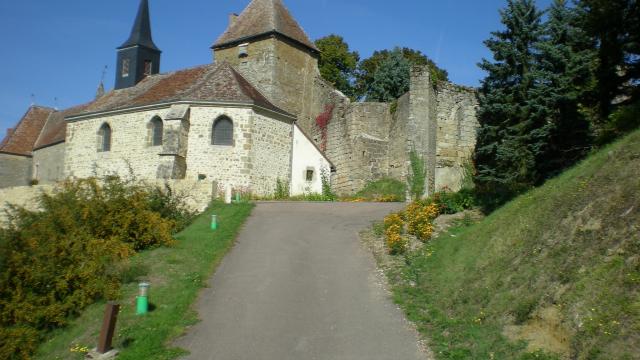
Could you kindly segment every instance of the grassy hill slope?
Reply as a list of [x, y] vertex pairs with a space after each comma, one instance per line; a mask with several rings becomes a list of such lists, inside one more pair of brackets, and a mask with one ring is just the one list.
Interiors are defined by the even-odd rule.
[[584, 359], [640, 359], [640, 130], [599, 152], [559, 177], [511, 202], [482, 221], [469, 227], [459, 227], [435, 239], [425, 248], [408, 256], [403, 271], [404, 281], [394, 286], [395, 299], [431, 341], [431, 346], [438, 359], [511, 359], [556, 358], [539, 352], [531, 354], [536, 349], [557, 353], [559, 358]]

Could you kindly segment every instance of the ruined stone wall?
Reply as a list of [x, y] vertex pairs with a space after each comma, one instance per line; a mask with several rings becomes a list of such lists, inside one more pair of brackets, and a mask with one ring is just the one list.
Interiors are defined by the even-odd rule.
[[55, 145], [40, 149], [33, 152], [33, 165], [34, 163], [33, 177], [37, 179], [42, 184], [49, 184], [57, 182], [64, 179], [64, 167], [65, 147], [65, 143]]
[[478, 102], [475, 90], [448, 83], [440, 83], [437, 88], [437, 120], [438, 128], [437, 132], [436, 163], [436, 191], [446, 188], [456, 191], [460, 189], [464, 175], [464, 167], [471, 159], [476, 143], [476, 133], [479, 126], [477, 119]]
[[0, 188], [5, 188], [7, 187], [28, 185], [31, 179], [32, 163], [33, 165], [32, 158], [29, 157], [0, 153]]
[[327, 156], [335, 164], [336, 172], [333, 177], [332, 186], [334, 191], [340, 194], [353, 194], [362, 189], [367, 182], [388, 176], [389, 163], [388, 150], [391, 117], [389, 111], [389, 105], [384, 103], [355, 103], [351, 104], [347, 102], [344, 108], [339, 107], [335, 110], [333, 118], [328, 126]]
[[407, 134], [407, 127], [410, 111], [410, 94], [408, 93], [398, 99], [397, 107], [395, 112], [392, 117], [389, 138], [389, 151], [388, 155], [389, 161], [389, 169], [388, 176], [401, 181], [407, 181], [409, 165], [409, 158], [408, 154], [410, 150]]
[[414, 150], [424, 159], [427, 170], [425, 182], [426, 195], [433, 193], [435, 189], [435, 183], [436, 143], [437, 139], [436, 134], [437, 126], [436, 115], [437, 104], [436, 93], [430, 78], [429, 71], [426, 67], [414, 67], [411, 73], [411, 86], [408, 100], [409, 104], [408, 118], [406, 127], [408, 143], [408, 151]]
[[275, 194], [278, 179], [291, 184], [291, 161], [293, 141], [293, 125], [292, 121], [284, 119], [276, 120], [259, 113], [255, 113], [252, 120], [253, 123], [251, 135], [251, 155], [252, 159], [251, 174], [251, 193], [264, 196]]

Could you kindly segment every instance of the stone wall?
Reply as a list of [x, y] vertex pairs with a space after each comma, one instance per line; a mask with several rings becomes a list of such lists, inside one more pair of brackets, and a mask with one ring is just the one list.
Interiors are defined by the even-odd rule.
[[477, 119], [478, 102], [475, 90], [448, 83], [441, 83], [437, 89], [437, 142], [436, 153], [437, 157], [436, 164], [436, 181], [435, 186], [437, 190], [446, 188], [454, 190], [460, 189], [464, 174], [464, 168], [471, 160], [475, 147], [477, 130], [479, 126]]
[[28, 185], [31, 179], [32, 166], [33, 162], [31, 157], [0, 153], [0, 189], [3, 188], [15, 186], [21, 186]]
[[[187, 180], [146, 180], [143, 184], [162, 187], [169, 186], [174, 194], [180, 197], [184, 200], [186, 206], [192, 211], [201, 212], [205, 210], [212, 200], [216, 198], [218, 193], [218, 188], [215, 182]], [[0, 189], [0, 227], [6, 224], [7, 219], [5, 211], [10, 204], [20, 206], [32, 211], [39, 210], [39, 205], [36, 198], [43, 193], [52, 194], [57, 187], [53, 185], [39, 185], [37, 186], [23, 186]]]
[[251, 192], [258, 195], [264, 196], [274, 194], [278, 179], [291, 184], [291, 169], [293, 138], [293, 125], [292, 121], [283, 119], [277, 120], [268, 117], [260, 113], [255, 113], [252, 120], [253, 122], [251, 134], [251, 156], [252, 162], [250, 167], [251, 173]]
[[[137, 177], [143, 179], [156, 179], [162, 146], [149, 146], [148, 135], [149, 137], [148, 124], [156, 115], [163, 120], [170, 107], [159, 109], [121, 114], [104, 117], [93, 118], [67, 123], [66, 150], [64, 172], [65, 176], [72, 176], [83, 178], [95, 176], [100, 177], [113, 174], [122, 175], [129, 175], [130, 172]], [[111, 151], [105, 152], [98, 151], [99, 142], [98, 131], [105, 122], [111, 127]]]
[[51, 184], [64, 179], [64, 169], [65, 147], [65, 143], [55, 145], [43, 148], [33, 152], [33, 156], [34, 172], [33, 177], [38, 180], [40, 184]]
[[[100, 177], [113, 174], [124, 176], [132, 175], [139, 179], [174, 178], [179, 171], [180, 177], [189, 180], [205, 179], [210, 182], [216, 182], [222, 188], [231, 187], [235, 189], [251, 191], [259, 195], [272, 194], [278, 177], [289, 182], [292, 139], [291, 127], [292, 120], [270, 112], [258, 113], [251, 108], [238, 107], [196, 106], [186, 109], [174, 107], [87, 119], [69, 123], [64, 174], [81, 178], [95, 176]], [[222, 116], [230, 118], [234, 125], [234, 142], [232, 146], [212, 145], [213, 123]], [[147, 124], [156, 116], [165, 119], [164, 138], [165, 146], [149, 146], [147, 139], [150, 134]], [[98, 129], [107, 122], [112, 128], [112, 146], [109, 152], [98, 152]], [[165, 176], [169, 171], [172, 176]], [[184, 163], [178, 164], [178, 159]]]

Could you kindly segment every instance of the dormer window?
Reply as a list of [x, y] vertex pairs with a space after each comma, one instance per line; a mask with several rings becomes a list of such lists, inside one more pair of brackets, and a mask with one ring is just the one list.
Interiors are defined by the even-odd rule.
[[238, 57], [240, 58], [249, 57], [248, 50], [249, 43], [243, 43], [238, 46]]
[[126, 58], [122, 60], [122, 77], [127, 77], [129, 76], [130, 64], [130, 59]]
[[152, 61], [148, 60], [145, 60], [144, 65], [144, 75], [147, 76], [151, 75], [152, 73], [153, 64]]

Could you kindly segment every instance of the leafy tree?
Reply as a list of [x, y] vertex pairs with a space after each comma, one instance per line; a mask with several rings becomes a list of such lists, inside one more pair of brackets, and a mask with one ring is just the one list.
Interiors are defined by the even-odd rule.
[[475, 180], [479, 194], [484, 198], [486, 206], [491, 207], [499, 204], [534, 185], [539, 178], [536, 172], [536, 159], [543, 150], [550, 126], [544, 121], [545, 107], [531, 100], [537, 74], [536, 69], [536, 45], [540, 42], [542, 34], [541, 13], [536, 7], [534, 0], [508, 0], [507, 7], [501, 11], [501, 20], [506, 28], [501, 31], [493, 32], [491, 38], [484, 43], [493, 53], [494, 61], [484, 60], [478, 65], [488, 73], [482, 84], [480, 92], [479, 128], [475, 156], [477, 174]]
[[[405, 47], [401, 49], [375, 51], [372, 56], [360, 62], [356, 76], [356, 93], [358, 97], [362, 97], [369, 98], [376, 73], [382, 63], [390, 57], [395, 51], [400, 51], [405, 59], [409, 62], [410, 66], [429, 66], [431, 73], [431, 78], [435, 81], [448, 81], [448, 73], [444, 70], [436, 66], [434, 62], [418, 50], [416, 50]], [[402, 76], [406, 76], [408, 82], [411, 74], [407, 73]]]
[[386, 102], [390, 102], [401, 96], [409, 90], [410, 84], [410, 63], [403, 55], [400, 49], [395, 49], [389, 56], [380, 63], [375, 73], [367, 96], [367, 100]]
[[578, 0], [578, 6], [582, 13], [582, 28], [597, 41], [598, 57], [599, 64], [597, 74], [598, 85], [595, 89], [595, 95], [599, 109], [600, 119], [605, 121], [614, 109], [613, 103], [637, 100], [640, 96], [638, 82], [640, 78], [640, 5], [637, 0]]
[[338, 89], [351, 98], [355, 98], [355, 91], [353, 83], [356, 70], [360, 58], [358, 52], [354, 51], [350, 51], [349, 46], [341, 36], [332, 34], [314, 41], [316, 45], [321, 52], [319, 63], [319, 69], [323, 78], [334, 85]]
[[541, 180], [553, 176], [585, 156], [592, 143], [590, 124], [582, 109], [586, 105], [587, 95], [595, 86], [595, 79], [594, 75], [597, 63], [593, 40], [578, 26], [579, 14], [576, 9], [567, 6], [567, 0], [554, 0], [548, 11], [548, 19], [544, 26], [544, 38], [537, 46], [538, 53], [536, 83], [532, 96], [541, 109], [542, 118], [548, 125], [548, 136], [545, 147], [538, 154], [536, 161], [536, 168]]

